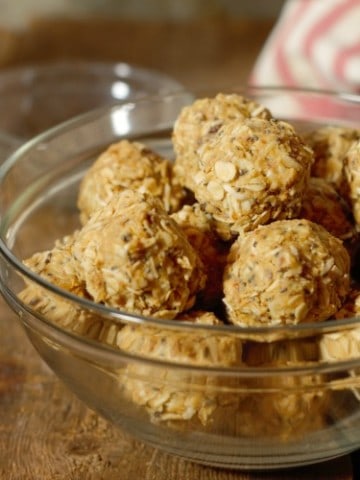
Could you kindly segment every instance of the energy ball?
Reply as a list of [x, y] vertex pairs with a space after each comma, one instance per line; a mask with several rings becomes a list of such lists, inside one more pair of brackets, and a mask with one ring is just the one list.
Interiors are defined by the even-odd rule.
[[305, 134], [304, 138], [308, 145], [313, 149], [315, 161], [312, 166], [311, 176], [323, 178], [334, 184], [336, 189], [339, 189], [343, 180], [343, 161], [346, 154], [352, 144], [360, 139], [360, 130], [346, 127], [332, 126], [324, 126]]
[[300, 217], [321, 225], [333, 235], [343, 241], [351, 256], [357, 248], [357, 244], [359, 239], [357, 230], [356, 230], [352, 213], [347, 203], [344, 199], [336, 190], [333, 184], [322, 178], [311, 177], [303, 201]]
[[191, 308], [199, 291], [204, 288], [206, 279], [201, 261], [179, 226], [165, 211], [160, 200], [155, 197], [130, 190], [122, 190], [102, 209], [97, 210], [78, 234], [72, 248], [72, 254], [80, 266], [85, 286], [90, 297], [96, 302], [137, 314], [153, 316], [159, 318], [172, 318], [182, 311]]
[[[224, 125], [198, 149], [199, 161], [199, 168], [194, 178], [194, 195], [204, 210], [210, 214], [214, 220], [225, 224], [233, 235], [241, 234], [271, 221], [297, 217], [300, 211], [305, 190], [307, 186], [313, 155], [311, 149], [304, 144], [291, 125], [281, 121], [253, 118], [240, 121], [232, 121]], [[219, 235], [223, 235], [222, 231], [218, 230]]]
[[351, 206], [355, 221], [358, 227], [360, 227], [360, 140], [353, 143], [351, 147], [348, 151], [344, 159], [344, 166], [345, 186], [342, 188], [345, 190], [345, 194]]
[[189, 242], [197, 252], [204, 266], [207, 278], [205, 287], [198, 295], [197, 303], [202, 308], [213, 308], [220, 302], [223, 294], [222, 278], [227, 256], [229, 249], [229, 245], [220, 240], [214, 230], [210, 216], [202, 211], [198, 203], [183, 206], [181, 210], [171, 215], [184, 232]]
[[[54, 323], [71, 331], [92, 339], [102, 339], [109, 322], [83, 309], [73, 301], [64, 298], [48, 289], [26, 279], [26, 286], [19, 294], [19, 299], [38, 313]], [[84, 298], [88, 297], [82, 277], [80, 266], [72, 254], [72, 245], [77, 233], [75, 233], [55, 242], [53, 249], [37, 253], [22, 262], [34, 272], [55, 286], [64, 289], [73, 294]]]
[[172, 141], [176, 155], [174, 169], [177, 177], [181, 183], [189, 189], [193, 191], [193, 176], [197, 171], [197, 150], [205, 140], [212, 136], [224, 123], [236, 119], [242, 119], [256, 117], [269, 119], [272, 117], [270, 111], [263, 106], [256, 102], [237, 94], [229, 94], [219, 93], [215, 97], [198, 99], [192, 104], [183, 108], [174, 125]]
[[124, 140], [112, 145], [100, 155], [88, 171], [81, 182], [78, 199], [78, 206], [81, 213], [80, 217], [83, 225], [95, 210], [103, 206], [118, 192], [128, 188], [156, 196], [161, 200], [166, 211], [173, 212], [180, 208], [186, 193], [173, 176], [173, 165], [168, 159], [164, 158], [141, 143]]
[[[122, 376], [122, 381], [125, 392], [129, 399], [136, 404], [146, 409], [154, 423], [173, 421], [199, 421], [204, 425], [209, 423], [212, 415], [218, 406], [217, 391], [220, 379], [215, 376], [204, 373], [193, 373], [188, 367], [205, 366], [223, 368], [241, 365], [242, 343], [237, 339], [220, 333], [198, 330], [193, 331], [180, 328], [175, 330], [143, 325], [132, 325], [128, 324], [120, 331], [118, 337], [118, 347], [127, 353], [150, 359], [165, 362], [160, 366], [130, 361]], [[179, 318], [175, 322], [209, 325], [218, 325], [222, 323], [212, 313], [199, 311]], [[167, 361], [187, 367], [167, 370], [166, 365]]]
[[[72, 254], [72, 248], [77, 232], [74, 233], [56, 241], [52, 249], [36, 253], [23, 261], [24, 265], [32, 271], [45, 279], [49, 282], [76, 295], [82, 296], [86, 296], [80, 270], [80, 266]], [[30, 285], [36, 285], [30, 282]]]
[[309, 322], [318, 322], [328, 319], [339, 309], [350, 289], [350, 256], [341, 241], [333, 236], [321, 226], [304, 219], [277, 221], [265, 226], [260, 227], [239, 237], [232, 245], [224, 275], [224, 300], [229, 320], [234, 324], [245, 326], [265, 326], [292, 325]]

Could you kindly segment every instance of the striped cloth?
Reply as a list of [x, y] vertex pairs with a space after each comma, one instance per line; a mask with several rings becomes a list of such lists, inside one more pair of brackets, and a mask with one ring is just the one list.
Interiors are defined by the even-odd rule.
[[360, 92], [360, 0], [287, 0], [273, 30], [265, 43], [255, 64], [249, 80], [254, 85], [296, 86], [352, 92]]

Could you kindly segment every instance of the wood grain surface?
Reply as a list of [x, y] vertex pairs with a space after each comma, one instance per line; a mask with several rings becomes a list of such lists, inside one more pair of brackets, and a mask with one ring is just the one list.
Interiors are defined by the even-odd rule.
[[[87, 408], [62, 385], [42, 361], [28, 341], [17, 318], [1, 299], [0, 304], [0, 480], [205, 480], [292, 479], [347, 480], [354, 479], [350, 456], [346, 456], [328, 463], [287, 471], [263, 473], [251, 473], [216, 469], [194, 464], [146, 446], [112, 427], [109, 423]], [[174, 24], [94, 21], [90, 22], [53, 20], [48, 22], [40, 19], [29, 26], [28, 30], [20, 33], [0, 32], [0, 68], [62, 58], [75, 58], [125, 61], [161, 70], [189, 86], [204, 84], [214, 86], [223, 83], [241, 83], [245, 81], [258, 52], [272, 26], [270, 22], [255, 23], [247, 20], [221, 20], [213, 19], [185, 24]]]
[[254, 61], [273, 25], [273, 21], [268, 20], [258, 21], [215, 17], [202, 20], [196, 19], [186, 22], [120, 20], [122, 19], [107, 20], [97, 19], [89, 20], [35, 19], [26, 30], [13, 32], [0, 31], [0, 67], [7, 67], [51, 61], [58, 59], [78, 58], [91, 60], [116, 61], [127, 62], [147, 68], [156, 69], [173, 76], [187, 86], [205, 86], [212, 87], [222, 84], [241, 83], [246, 81]]

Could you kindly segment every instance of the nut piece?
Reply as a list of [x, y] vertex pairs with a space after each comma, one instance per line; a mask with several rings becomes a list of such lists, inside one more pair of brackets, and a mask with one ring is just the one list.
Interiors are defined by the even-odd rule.
[[310, 167], [313, 158], [311, 149], [305, 145], [289, 124], [279, 121], [254, 118], [228, 122], [198, 148], [198, 172], [194, 178], [194, 194], [199, 203], [223, 228], [217, 228], [218, 234], [227, 240], [229, 236], [222, 231], [226, 224], [233, 236], [253, 229], [259, 225], [268, 223], [273, 220], [296, 217], [299, 213], [304, 193], [308, 182]]
[[339, 239], [334, 237], [322, 227], [307, 220], [281, 220], [259, 228], [238, 238], [232, 245], [224, 275], [224, 301], [230, 321], [235, 324], [246, 326], [263, 326], [288, 325], [326, 320], [338, 310], [349, 291], [350, 263], [349, 255]]
[[235, 119], [242, 119], [255, 117], [268, 119], [272, 118], [271, 113], [263, 106], [238, 94], [228, 94], [220, 93], [214, 97], [198, 99], [191, 105], [183, 108], [174, 125], [173, 138], [173, 143], [176, 155], [174, 169], [177, 177], [182, 184], [193, 191], [193, 177], [197, 171], [197, 150], [203, 142], [216, 133], [217, 130], [224, 124]]
[[214, 231], [214, 227], [210, 216], [202, 211], [198, 202], [191, 205], [186, 205], [180, 210], [171, 216], [182, 229], [188, 240], [198, 254], [204, 266], [207, 278], [205, 288], [198, 294], [197, 307], [207, 309], [213, 308], [220, 302], [223, 295], [223, 289], [222, 278], [227, 256], [229, 249], [229, 245], [221, 241]]
[[72, 247], [72, 253], [79, 264], [88, 295], [96, 302], [138, 314], [164, 318], [172, 318], [182, 311], [188, 309], [193, 305], [198, 291], [204, 288], [206, 279], [200, 259], [175, 221], [165, 212], [159, 199], [152, 196], [129, 190], [122, 190], [102, 209], [97, 210], [78, 234]]
[[80, 217], [83, 225], [95, 210], [105, 205], [115, 193], [128, 188], [156, 196], [161, 200], [166, 211], [172, 212], [180, 208], [185, 196], [184, 190], [177, 182], [173, 175], [173, 164], [141, 143], [123, 140], [118, 143], [112, 145], [102, 153], [87, 172], [81, 183], [78, 198], [78, 206], [81, 213]]
[[[130, 362], [126, 368], [121, 378], [125, 392], [131, 401], [140, 406], [145, 407], [154, 423], [173, 421], [199, 421], [204, 425], [208, 424], [213, 413], [217, 407], [217, 398], [220, 379], [213, 375], [202, 373], [193, 374], [189, 369], [167, 369], [165, 364], [159, 367], [155, 364], [136, 362]], [[199, 330], [172, 330], [153, 326], [137, 325], [126, 325], [118, 334], [118, 347], [127, 352], [148, 359], [155, 359], [159, 361], [175, 363], [186, 366], [214, 366], [228, 367], [241, 365], [242, 343], [238, 340], [226, 335]], [[186, 323], [191, 323], [209, 325], [217, 325], [221, 323], [213, 314], [198, 311], [177, 320]]]
[[353, 143], [360, 139], [360, 130], [345, 127], [331, 126], [324, 126], [305, 134], [304, 138], [307, 144], [313, 148], [315, 160], [310, 174], [315, 177], [320, 177], [334, 184], [335, 188], [339, 189], [343, 180], [343, 161], [346, 154]]

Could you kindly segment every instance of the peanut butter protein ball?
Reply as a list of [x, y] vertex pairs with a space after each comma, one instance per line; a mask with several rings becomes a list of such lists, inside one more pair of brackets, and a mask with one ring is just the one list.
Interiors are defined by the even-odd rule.
[[162, 318], [172, 318], [182, 311], [188, 309], [194, 304], [196, 293], [204, 287], [206, 279], [201, 261], [179, 226], [165, 211], [160, 200], [155, 197], [130, 190], [122, 190], [102, 209], [97, 210], [78, 234], [71, 251], [80, 265], [87, 291], [94, 301], [134, 313]]
[[232, 323], [244, 326], [263, 326], [292, 325], [307, 322], [319, 322], [332, 316], [341, 306], [350, 288], [350, 259], [347, 251], [340, 240], [333, 236], [321, 226], [303, 219], [277, 221], [238, 237], [231, 248], [224, 276], [224, 300], [229, 318]]
[[166, 211], [171, 212], [175, 211], [180, 207], [185, 195], [184, 191], [173, 175], [173, 164], [168, 160], [141, 143], [123, 140], [115, 144], [111, 145], [100, 155], [87, 172], [81, 183], [78, 198], [78, 204], [81, 214], [81, 220], [83, 225], [96, 209], [105, 205], [116, 193], [128, 188], [152, 195], [160, 199]]
[[[219, 386], [220, 379], [215, 375], [207, 375], [206, 372], [195, 374], [187, 369], [167, 369], [165, 365], [158, 369], [147, 363], [130, 362], [123, 373], [122, 380], [126, 395], [132, 402], [146, 409], [154, 423], [173, 421], [195, 421], [207, 426], [214, 412], [219, 406]], [[147, 359], [174, 362], [180, 365], [189, 366], [228, 367], [241, 365], [242, 343], [238, 339], [222, 334], [202, 330], [192, 331], [179, 329], [172, 330], [154, 326], [128, 324], [118, 333], [118, 347], [128, 353], [137, 355]], [[175, 322], [210, 326], [222, 324], [213, 313], [198, 311], [190, 315], [180, 316]]]
[[229, 121], [255, 117], [271, 119], [272, 117], [270, 111], [260, 104], [238, 94], [229, 94], [219, 93], [215, 97], [198, 99], [192, 104], [183, 108], [175, 123], [173, 131], [173, 143], [176, 156], [174, 168], [177, 177], [182, 184], [193, 191], [193, 176], [197, 170], [197, 151], [204, 141], [217, 132], [220, 127]]
[[341, 126], [324, 126], [305, 134], [304, 139], [313, 150], [315, 160], [312, 166], [311, 176], [323, 178], [334, 184], [335, 188], [339, 189], [343, 180], [343, 166], [344, 158], [352, 144], [360, 139], [360, 130]]
[[253, 229], [257, 226], [278, 219], [294, 218], [299, 214], [307, 185], [313, 156], [312, 150], [306, 146], [290, 124], [281, 121], [253, 118], [229, 122], [222, 127], [198, 149], [199, 167], [194, 179], [194, 193], [197, 200], [202, 206], [224, 228], [218, 228], [218, 234], [227, 239], [225, 225], [233, 236]]
[[354, 256], [358, 248], [359, 235], [356, 228], [352, 212], [350, 207], [343, 197], [338, 193], [333, 184], [322, 178], [311, 177], [309, 181], [307, 190], [304, 197], [300, 214], [301, 217], [323, 226], [333, 235], [343, 241], [351, 257]]

